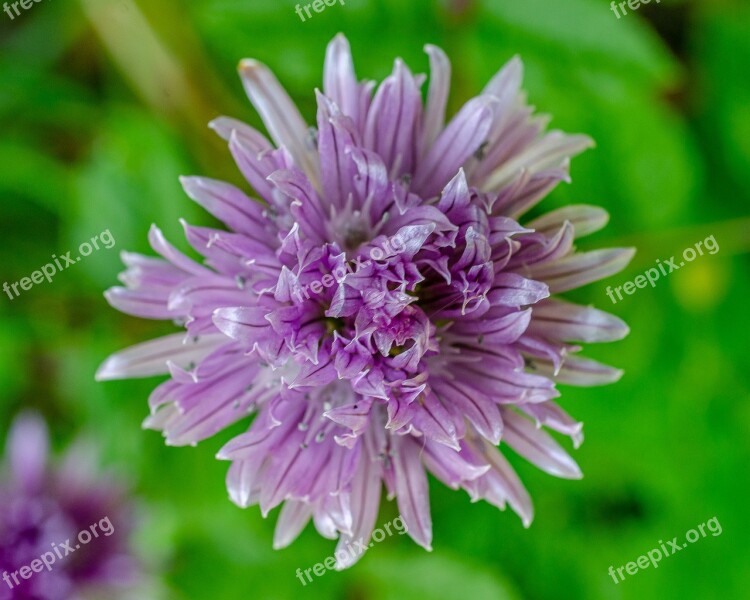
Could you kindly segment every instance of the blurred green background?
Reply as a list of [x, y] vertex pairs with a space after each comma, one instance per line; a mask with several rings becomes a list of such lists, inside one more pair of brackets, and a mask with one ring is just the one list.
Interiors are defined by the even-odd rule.
[[[618, 20], [605, 0], [347, 0], [302, 23], [291, 0], [69, 0], [36, 4], [12, 21], [0, 12], [0, 261], [4, 281], [14, 282], [107, 228], [117, 241], [114, 249], [99, 252], [16, 298], [0, 297], [0, 431], [22, 407], [38, 408], [50, 421], [57, 450], [83, 431], [93, 434], [102, 449], [100, 462], [129, 480], [144, 509], [134, 545], [157, 583], [153, 598], [196, 599], [471, 599], [748, 598], [750, 587], [748, 484], [750, 405], [748, 298], [750, 294], [750, 5], [730, 0], [650, 3]], [[525, 88], [533, 105], [553, 116], [552, 127], [591, 134], [598, 146], [572, 162], [573, 185], [559, 187], [542, 206], [548, 208], [571, 202], [603, 205], [613, 217], [607, 229], [584, 241], [584, 247], [632, 244], [639, 252], [627, 271], [581, 290], [574, 296], [626, 319], [633, 332], [624, 342], [588, 349], [588, 355], [626, 370], [622, 382], [605, 388], [563, 388], [562, 406], [586, 424], [586, 442], [574, 455], [586, 475], [582, 482], [555, 480], [511, 456], [536, 505], [536, 521], [525, 531], [518, 518], [431, 482], [435, 550], [429, 555], [404, 536], [387, 537], [346, 573], [329, 572], [303, 589], [294, 573], [330, 556], [335, 546], [308, 528], [295, 544], [279, 553], [270, 549], [276, 512], [265, 522], [256, 507], [243, 511], [230, 504], [223, 484], [227, 465], [213, 456], [238, 428], [191, 448], [166, 448], [157, 433], [140, 429], [156, 379], [98, 384], [92, 378], [97, 365], [112, 351], [174, 330], [170, 325], [130, 318], [108, 308], [101, 291], [116, 283], [121, 249], [147, 252], [146, 232], [156, 222], [172, 242], [185, 249], [178, 217], [205, 224], [210, 222], [182, 192], [176, 177], [194, 173], [241, 182], [223, 143], [205, 125], [211, 118], [224, 113], [260, 126], [234, 71], [239, 58], [254, 56], [273, 68], [309, 120], [314, 117], [313, 88], [320, 85], [325, 44], [340, 30], [351, 39], [358, 77], [382, 79], [399, 55], [417, 72], [427, 72], [424, 43], [443, 46], [453, 62], [452, 110], [479, 91], [487, 79], [515, 53], [526, 63]], [[722, 248], [613, 306], [604, 292], [712, 234]], [[724, 530], [616, 585], [606, 573], [716, 515]], [[395, 517], [392, 502], [384, 504], [378, 524]]]

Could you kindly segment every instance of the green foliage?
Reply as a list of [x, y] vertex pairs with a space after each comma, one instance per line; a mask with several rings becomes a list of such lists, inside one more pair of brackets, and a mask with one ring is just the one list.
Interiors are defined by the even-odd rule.
[[[141, 502], [143, 521], [134, 541], [156, 580], [154, 599], [323, 598], [380, 600], [469, 598], [600, 599], [744, 597], [750, 581], [746, 535], [750, 519], [743, 503], [748, 491], [750, 404], [747, 303], [750, 286], [747, 220], [750, 177], [750, 12], [734, 3], [653, 3], [617, 21], [606, 2], [595, 0], [346, 0], [302, 23], [294, 12], [294, 0], [167, 0], [139, 6], [195, 92], [167, 107], [150, 106], [77, 3], [43, 3], [12, 22], [3, 15], [0, 60], [0, 184], [3, 280], [15, 282], [57, 255], [109, 228], [118, 243], [14, 299], [0, 298], [0, 431], [21, 407], [35, 406], [50, 419], [57, 447], [83, 432], [97, 440], [102, 462], [127, 478]], [[94, 384], [94, 368], [113, 350], [173, 331], [172, 325], [136, 320], [110, 310], [100, 294], [117, 280], [119, 250], [147, 251], [146, 233], [155, 222], [176, 246], [186, 249], [178, 219], [211, 223], [181, 191], [176, 177], [193, 173], [238, 179], [227, 151], [191, 119], [206, 112], [227, 113], [261, 126], [244, 96], [234, 68], [241, 57], [255, 57], [271, 65], [310, 121], [314, 117], [313, 88], [320, 85], [325, 44], [340, 30], [350, 37], [360, 78], [383, 78], [399, 55], [417, 72], [427, 72], [424, 43], [443, 45], [453, 62], [452, 110], [476, 93], [503, 63], [517, 53], [524, 59], [528, 95], [540, 111], [553, 115], [552, 127], [591, 134], [598, 146], [572, 162], [573, 185], [557, 188], [542, 209], [573, 202], [603, 205], [612, 215], [610, 226], [585, 245], [635, 245], [640, 256], [626, 272], [576, 293], [576, 299], [611, 311], [628, 321], [633, 334], [623, 342], [589, 350], [587, 354], [625, 369], [623, 381], [606, 389], [563, 388], [562, 406], [586, 423], [587, 442], [574, 454], [587, 477], [581, 482], [556, 481], [511, 455], [535, 502], [537, 520], [525, 531], [518, 518], [431, 482], [436, 549], [429, 555], [402, 536], [387, 537], [346, 573], [329, 572], [304, 588], [294, 574], [332, 555], [334, 544], [308, 529], [290, 549], [271, 551], [275, 513], [265, 522], [255, 508], [242, 512], [228, 501], [223, 483], [228, 464], [213, 459], [218, 448], [247, 422], [193, 448], [166, 448], [158, 434], [140, 428], [155, 380]], [[633, 278], [647, 267], [714, 233], [722, 249], [612, 307], [604, 289]], [[707, 539], [616, 586], [606, 573], [716, 515], [725, 533]], [[137, 57], [138, 31], [120, 51]], [[396, 515], [393, 501], [381, 508], [381, 524]], [[120, 0], [111, 3], [113, 16], [136, 7]]]

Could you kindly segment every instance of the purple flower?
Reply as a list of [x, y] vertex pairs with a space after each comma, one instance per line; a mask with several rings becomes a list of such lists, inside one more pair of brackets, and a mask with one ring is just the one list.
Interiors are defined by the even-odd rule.
[[[72, 448], [58, 467], [49, 466], [47, 429], [41, 417], [30, 413], [19, 416], [15, 421], [8, 436], [5, 464], [5, 476], [0, 485], [0, 600], [66, 600], [82, 597], [93, 592], [104, 593], [113, 598], [139, 581], [140, 567], [129, 552], [127, 542], [132, 526], [130, 512], [121, 488], [94, 470], [91, 459], [91, 448], [80, 444]], [[35, 563], [37, 568], [25, 579], [21, 570]]]
[[227, 480], [231, 500], [243, 507], [259, 503], [263, 515], [282, 503], [274, 546], [289, 545], [311, 518], [319, 532], [343, 545], [372, 533], [383, 488], [393, 497], [413, 539], [428, 550], [432, 540], [427, 471], [448, 485], [504, 508], [509, 503], [527, 526], [533, 517], [530, 497], [497, 445], [502, 443], [550, 474], [567, 478], [580, 478], [580, 468], [541, 426], [582, 441], [581, 427], [556, 404], [556, 384], [597, 385], [617, 381], [620, 371], [579, 356], [577, 342], [614, 341], [627, 335], [627, 325], [607, 313], [550, 297], [620, 271], [634, 254], [629, 248], [576, 252], [574, 241], [603, 227], [609, 217], [603, 209], [582, 205], [563, 208], [521, 225], [520, 218], [568, 175], [569, 159], [593, 144], [588, 137], [546, 130], [547, 117], [534, 116], [520, 89], [523, 65], [515, 57], [445, 125], [451, 66], [442, 50], [427, 45], [431, 74], [425, 105], [419, 91], [425, 79], [397, 60], [392, 74], [378, 86], [356, 80], [348, 41], [339, 34], [328, 47], [322, 92], [317, 91], [317, 127], [309, 127], [270, 70], [252, 59], [240, 62], [240, 76], [273, 141], [237, 120], [221, 116], [210, 125], [226, 141], [238, 167], [262, 201], [227, 183], [200, 177], [182, 178], [186, 194], [227, 225], [229, 231], [183, 224], [189, 244], [206, 259], [201, 265], [178, 251], [153, 226], [149, 240], [161, 259], [125, 253], [124, 287], [111, 288], [105, 296], [119, 310], [138, 317], [174, 320], [188, 330], [115, 353], [98, 370], [99, 380], [169, 374], [151, 395], [147, 426], [162, 431], [170, 445], [195, 444], [256, 412], [248, 431], [231, 440], [217, 456], [232, 461]]

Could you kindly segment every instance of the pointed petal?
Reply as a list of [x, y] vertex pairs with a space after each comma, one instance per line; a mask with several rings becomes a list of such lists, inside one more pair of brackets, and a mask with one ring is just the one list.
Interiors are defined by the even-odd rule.
[[460, 413], [467, 418], [480, 434], [494, 444], [499, 443], [503, 432], [503, 422], [500, 410], [493, 400], [480, 392], [469, 383], [444, 379], [439, 383], [434, 384], [435, 393], [442, 399], [444, 404], [457, 408]]
[[526, 418], [521, 416], [511, 409], [503, 410], [503, 419], [505, 424], [504, 441], [519, 454], [537, 467], [551, 475], [569, 479], [580, 479], [582, 475], [581, 470], [576, 463], [553, 438], [542, 430], [536, 428], [532, 422]]
[[338, 208], [345, 206], [350, 195], [354, 190], [354, 180], [350, 173], [352, 160], [349, 154], [350, 149], [361, 146], [360, 138], [351, 119], [343, 115], [336, 104], [316, 90], [316, 96], [318, 107], [317, 115], [318, 129], [318, 148], [321, 156], [322, 196], [325, 200], [326, 206], [334, 206]]
[[548, 284], [551, 293], [558, 293], [577, 288], [617, 273], [626, 267], [635, 254], [635, 248], [615, 248], [613, 249], [603, 249], [574, 254], [548, 263], [542, 263], [530, 266], [528, 275], [532, 278], [543, 281]]
[[475, 439], [467, 440], [467, 444], [476, 454], [478, 460], [487, 461], [492, 468], [484, 475], [476, 480], [464, 483], [464, 486], [471, 495], [474, 500], [482, 498], [504, 510], [506, 501], [521, 518], [525, 527], [529, 527], [533, 517], [533, 506], [530, 496], [515, 471], [507, 460], [495, 446], [485, 440]]
[[570, 135], [557, 131], [552, 131], [500, 166], [492, 172], [482, 186], [482, 191], [496, 191], [511, 183], [520, 172], [525, 170], [533, 174], [552, 168], [559, 168], [565, 160], [574, 156], [593, 146], [593, 140], [586, 135]]
[[226, 483], [231, 501], [241, 508], [245, 508], [257, 503], [259, 499], [260, 490], [258, 478], [258, 471], [260, 467], [260, 463], [256, 461], [235, 460], [232, 464], [229, 469], [227, 474]]
[[238, 69], [247, 94], [261, 117], [275, 143], [289, 151], [295, 162], [306, 174], [317, 188], [319, 180], [319, 166], [317, 162], [317, 154], [308, 142], [308, 128], [294, 103], [273, 74], [266, 66], [252, 59], [245, 59], [240, 62]]
[[291, 544], [299, 535], [310, 520], [312, 513], [312, 508], [307, 502], [292, 500], [287, 500], [283, 505], [278, 518], [274, 534], [273, 547], [276, 550], [284, 548]]
[[451, 414], [442, 404], [440, 400], [432, 393], [428, 393], [422, 396], [422, 401], [419, 405], [413, 419], [413, 426], [428, 439], [443, 444], [456, 451], [460, 449], [455, 425]]
[[629, 329], [626, 323], [613, 315], [597, 309], [566, 302], [555, 299], [547, 299], [535, 305], [532, 309], [532, 319], [527, 331], [530, 335], [535, 335], [555, 341], [567, 342], [576, 341], [593, 343], [617, 341], [628, 335]]
[[[263, 208], [258, 202], [251, 199], [236, 187], [224, 182], [203, 177], [180, 177], [180, 182], [188, 196], [202, 206], [210, 213], [233, 230], [247, 235], [255, 239], [259, 230], [262, 231], [267, 222], [261, 215]], [[272, 239], [268, 236], [262, 236], [267, 239]]]
[[226, 338], [222, 335], [208, 335], [192, 338], [182, 333], [178, 333], [159, 338], [135, 345], [112, 355], [100, 366], [95, 375], [96, 381], [144, 377], [167, 374], [169, 370], [166, 362], [170, 361], [184, 368], [196, 363], [216, 349], [222, 342], [226, 342]]
[[515, 273], [503, 272], [494, 277], [493, 286], [486, 296], [491, 306], [498, 306], [519, 307], [536, 304], [543, 299], [549, 297], [549, 289], [545, 283], [525, 278]]
[[355, 124], [360, 122], [360, 94], [353, 63], [349, 42], [343, 34], [337, 34], [327, 47], [324, 66], [323, 87], [325, 95], [338, 105], [344, 115], [350, 117]]
[[432, 530], [429, 501], [428, 481], [425, 470], [420, 458], [420, 447], [416, 441], [408, 436], [394, 436], [393, 460], [395, 475], [396, 498], [401, 516], [408, 529], [408, 534], [419, 544], [431, 552]]
[[438, 194], [456, 173], [463, 164], [486, 140], [493, 118], [492, 106], [495, 101], [492, 97], [481, 96], [468, 101], [437, 138], [420, 162], [412, 182], [412, 189], [424, 198], [429, 198]]
[[534, 367], [537, 373], [547, 376], [559, 383], [584, 387], [607, 385], [617, 381], [624, 375], [622, 370], [576, 355], [566, 355], [563, 360], [561, 368], [557, 371], [551, 363], [544, 361], [534, 361]]
[[583, 423], [576, 421], [571, 417], [554, 402], [544, 402], [535, 404], [527, 403], [520, 405], [519, 408], [530, 416], [535, 419], [538, 428], [544, 426], [569, 436], [573, 439], [574, 448], [578, 448], [583, 441]]
[[395, 63], [393, 73], [383, 81], [374, 98], [368, 114], [363, 140], [366, 148], [375, 151], [383, 160], [392, 178], [396, 178], [404, 173], [412, 173], [416, 156], [416, 142], [417, 130], [421, 117], [421, 96], [415, 79], [402, 60], [397, 59]]
[[430, 68], [430, 81], [423, 121], [421, 145], [422, 154], [430, 147], [444, 127], [446, 107], [450, 88], [451, 68], [450, 62], [446, 54], [436, 46], [428, 44], [423, 48], [429, 56]]
[[213, 314], [213, 322], [220, 331], [229, 337], [241, 341], [243, 345], [251, 347], [257, 342], [272, 334], [271, 324], [266, 318], [270, 311], [263, 307], [229, 307], [215, 310]]
[[211, 270], [197, 263], [179, 251], [167, 241], [160, 229], [156, 225], [152, 225], [149, 232], [149, 241], [153, 249], [159, 254], [175, 266], [184, 271], [193, 275], [210, 275], [214, 273]]
[[168, 292], [163, 289], [150, 288], [140, 289], [129, 289], [122, 287], [112, 287], [104, 293], [105, 298], [112, 307], [126, 314], [143, 318], [160, 320], [169, 319], [174, 319], [183, 315], [179, 311], [168, 308]]
[[236, 129], [230, 133], [229, 144], [229, 149], [239, 170], [247, 181], [260, 196], [268, 202], [273, 201], [272, 187], [266, 179], [280, 166], [273, 156], [271, 150], [254, 143], [245, 136], [240, 134]]
[[529, 222], [525, 225], [543, 234], [549, 236], [559, 229], [566, 220], [573, 225], [575, 238], [578, 239], [593, 233], [605, 227], [609, 220], [609, 215], [607, 211], [600, 207], [588, 205], [573, 205], [560, 208], [545, 214]]
[[247, 140], [252, 142], [260, 150], [272, 150], [273, 147], [264, 135], [240, 120], [225, 116], [221, 116], [209, 122], [209, 128], [213, 129], [224, 141], [229, 142], [233, 132], [237, 132], [238, 135]]
[[458, 451], [443, 445], [434, 443], [428, 441], [425, 446], [424, 460], [426, 466], [432, 474], [445, 484], [453, 489], [458, 489], [463, 482], [474, 480], [482, 476], [492, 467], [488, 464], [475, 465], [465, 460]]
[[351, 566], [361, 558], [361, 554], [348, 552], [351, 543], [356, 540], [362, 541], [366, 546], [373, 532], [379, 509], [381, 493], [381, 481], [379, 471], [379, 464], [368, 450], [363, 450], [358, 467], [352, 482], [351, 497], [352, 520], [351, 534], [342, 533], [336, 548], [336, 570], [342, 570]]
[[482, 93], [495, 96], [502, 101], [500, 106], [506, 110], [511, 102], [520, 93], [520, 87], [523, 77], [523, 64], [519, 56], [514, 56], [511, 60], [506, 63], [492, 78], [485, 87]]

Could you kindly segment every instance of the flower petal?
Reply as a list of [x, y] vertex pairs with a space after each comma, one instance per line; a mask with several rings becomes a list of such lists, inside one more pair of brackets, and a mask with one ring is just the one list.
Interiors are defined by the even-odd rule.
[[573, 205], [560, 208], [545, 214], [529, 222], [525, 225], [543, 234], [549, 236], [559, 229], [565, 221], [569, 221], [573, 226], [576, 238], [580, 238], [593, 233], [605, 227], [609, 220], [609, 214], [602, 208], [589, 205]]
[[430, 69], [430, 81], [423, 119], [422, 136], [420, 144], [422, 154], [431, 146], [444, 126], [446, 107], [450, 88], [451, 68], [450, 62], [446, 54], [436, 46], [428, 44], [423, 48], [429, 57]]
[[226, 342], [226, 338], [222, 335], [207, 335], [196, 338], [180, 333], [166, 336], [135, 345], [112, 355], [100, 366], [95, 375], [96, 381], [131, 378], [139, 378], [167, 374], [169, 371], [167, 363], [170, 361], [184, 368], [196, 363], [216, 349], [222, 342]]
[[401, 60], [397, 59], [394, 66], [393, 74], [383, 81], [374, 98], [368, 114], [363, 140], [366, 148], [375, 151], [383, 160], [392, 178], [397, 178], [405, 173], [412, 173], [416, 157], [416, 138], [421, 117], [421, 97], [417, 83], [408, 68]]
[[537, 429], [531, 421], [519, 415], [513, 409], [507, 409], [502, 412], [505, 425], [504, 441], [519, 454], [537, 467], [551, 475], [569, 479], [580, 479], [582, 475], [581, 470], [573, 459], [546, 433], [540, 429]]
[[556, 370], [552, 364], [546, 361], [534, 361], [533, 365], [536, 372], [547, 376], [559, 383], [585, 387], [607, 385], [618, 381], [623, 376], [623, 371], [580, 356], [566, 355], [560, 368]]
[[501, 165], [491, 173], [481, 187], [482, 191], [489, 191], [498, 190], [509, 184], [518, 173], [525, 170], [532, 174], [538, 173], [547, 169], [560, 167], [564, 161], [580, 153], [594, 145], [593, 140], [586, 135], [568, 135], [558, 131], [552, 131], [520, 153]]
[[418, 165], [412, 185], [412, 189], [426, 199], [437, 195], [454, 176], [463, 163], [485, 142], [492, 123], [493, 115], [492, 105], [497, 101], [490, 96], [481, 96], [468, 101], [437, 138]]
[[338, 105], [344, 115], [350, 117], [355, 124], [360, 123], [360, 87], [357, 82], [349, 42], [343, 34], [337, 34], [327, 47], [324, 67], [323, 86], [325, 95]]
[[352, 481], [351, 498], [352, 520], [351, 534], [342, 533], [336, 548], [336, 570], [342, 570], [351, 566], [361, 558], [361, 554], [354, 554], [346, 551], [354, 540], [362, 540], [366, 546], [372, 534], [378, 514], [381, 494], [381, 482], [377, 460], [366, 448], [361, 454], [360, 461]]
[[635, 254], [635, 248], [613, 248], [596, 250], [584, 253], [578, 253], [547, 263], [540, 263], [529, 267], [528, 274], [531, 278], [543, 281], [548, 284], [551, 293], [558, 293], [577, 288], [617, 273], [626, 267]]
[[245, 59], [240, 62], [238, 70], [247, 94], [261, 117], [275, 143], [287, 149], [293, 157], [295, 162], [306, 174], [317, 188], [319, 180], [319, 167], [316, 153], [308, 140], [308, 128], [294, 103], [273, 74], [266, 66], [253, 59]]
[[432, 528], [430, 513], [428, 483], [425, 469], [421, 462], [419, 444], [407, 436], [393, 436], [393, 461], [395, 476], [396, 497], [400, 513], [412, 539], [427, 550], [431, 552]]
[[603, 311], [590, 307], [581, 306], [555, 299], [547, 299], [535, 305], [532, 310], [532, 319], [527, 332], [532, 335], [537, 335], [555, 341], [609, 342], [622, 339], [629, 334], [629, 328], [621, 319]]
[[308, 523], [312, 515], [312, 507], [307, 502], [294, 500], [287, 500], [283, 505], [278, 517], [274, 534], [273, 544], [273, 548], [277, 550], [284, 548], [291, 544], [299, 535]]

